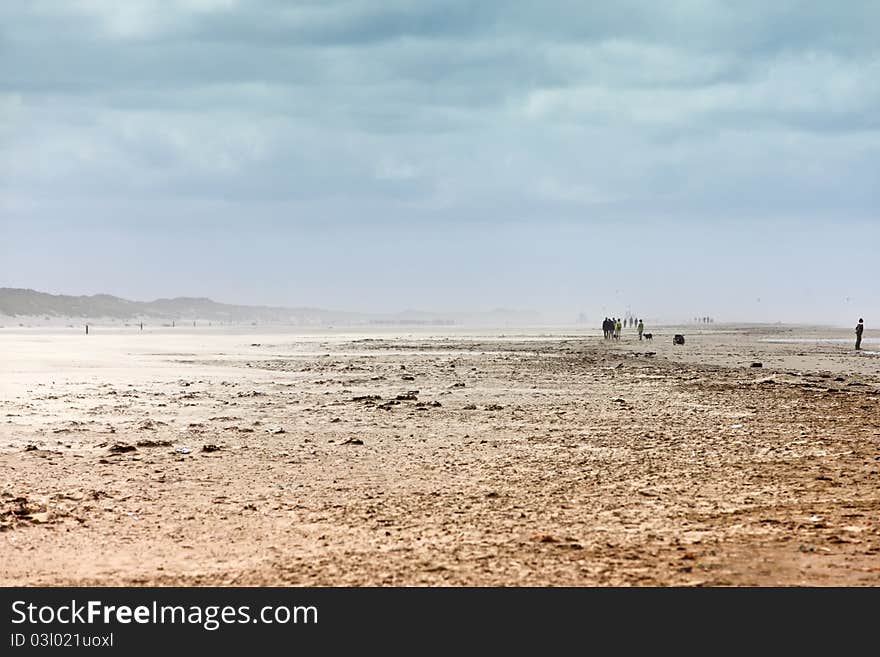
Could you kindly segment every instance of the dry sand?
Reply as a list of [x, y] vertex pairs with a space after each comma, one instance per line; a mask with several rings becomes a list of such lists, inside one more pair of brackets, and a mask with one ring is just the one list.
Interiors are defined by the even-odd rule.
[[[766, 327], [659, 328], [653, 342], [639, 342], [630, 329], [620, 343], [606, 343], [596, 331], [542, 332], [519, 331], [297, 334], [293, 332], [95, 329], [88, 337], [75, 330], [0, 330], [0, 585], [880, 585], [880, 338], [866, 331], [866, 354], [853, 352], [849, 330]], [[672, 346], [674, 332], [687, 333], [686, 346]]]

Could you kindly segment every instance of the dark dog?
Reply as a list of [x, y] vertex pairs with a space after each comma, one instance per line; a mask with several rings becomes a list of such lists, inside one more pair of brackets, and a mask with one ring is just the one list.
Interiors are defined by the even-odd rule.
[[675, 345], [684, 345], [685, 343], [685, 339], [684, 335], [678, 334], [677, 333], [674, 337], [673, 342]]
[[645, 340], [653, 340], [653, 336], [652, 333], [645, 333], [643, 336]]

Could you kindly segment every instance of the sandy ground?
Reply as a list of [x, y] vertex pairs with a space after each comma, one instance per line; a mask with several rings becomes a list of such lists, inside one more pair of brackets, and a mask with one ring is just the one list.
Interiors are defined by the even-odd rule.
[[[238, 331], [94, 329], [88, 337], [75, 330], [0, 330], [0, 584], [7, 585], [681, 585], [880, 585], [880, 332], [866, 332], [865, 353], [854, 353], [848, 330], [766, 327], [656, 328], [654, 341], [640, 343], [630, 330], [620, 343], [606, 343], [596, 331], [468, 331], [354, 334]], [[685, 347], [671, 344], [675, 331], [688, 335]]]

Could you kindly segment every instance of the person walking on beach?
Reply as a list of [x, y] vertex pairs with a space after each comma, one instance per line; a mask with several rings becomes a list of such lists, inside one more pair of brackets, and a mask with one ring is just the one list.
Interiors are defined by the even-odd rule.
[[638, 323], [637, 329], [638, 333], [639, 339], [641, 342], [643, 338], [644, 328], [643, 320], [639, 318]]
[[864, 321], [861, 317], [855, 329], [856, 337], [855, 349], [860, 351], [864, 327]]
[[617, 319], [615, 327], [615, 339], [620, 340], [622, 328], [622, 324], [620, 319]]

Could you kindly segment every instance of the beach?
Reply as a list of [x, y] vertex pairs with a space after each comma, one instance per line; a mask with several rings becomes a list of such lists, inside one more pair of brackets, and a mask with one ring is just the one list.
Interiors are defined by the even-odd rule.
[[[280, 327], [200, 328], [100, 327], [0, 328], [0, 585], [197, 586], [878, 586], [880, 573], [880, 331], [866, 330], [862, 353], [853, 351], [852, 329], [774, 325], [704, 325], [649, 327], [655, 339], [642, 342], [630, 327], [619, 342], [604, 340], [598, 327], [473, 329], [446, 327], [297, 330]], [[686, 335], [685, 345], [672, 344], [676, 332]]]

